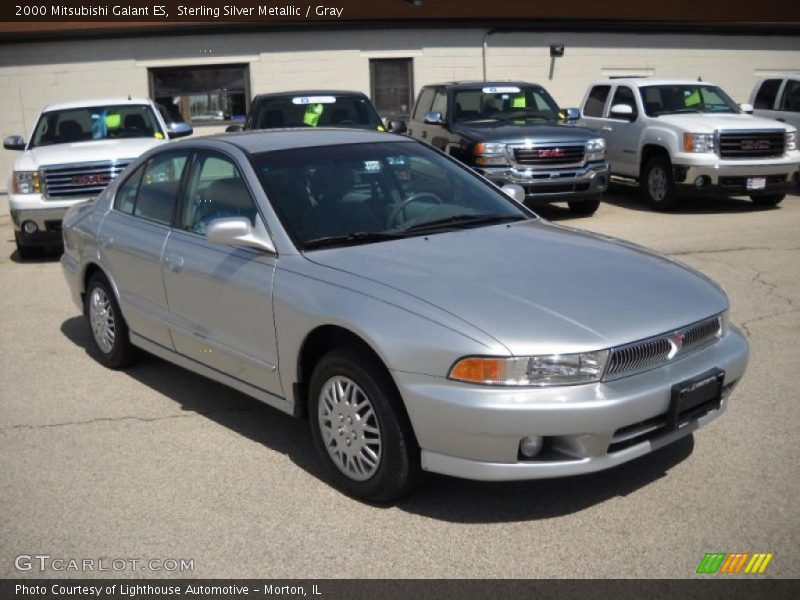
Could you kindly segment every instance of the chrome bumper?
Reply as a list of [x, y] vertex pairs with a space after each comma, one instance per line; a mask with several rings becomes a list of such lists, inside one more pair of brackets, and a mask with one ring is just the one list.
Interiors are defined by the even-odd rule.
[[533, 199], [553, 200], [592, 196], [597, 197], [607, 189], [609, 181], [609, 166], [607, 162], [594, 162], [579, 167], [548, 170], [536, 170], [520, 166], [502, 167], [473, 167], [476, 171], [499, 186], [511, 183], [520, 185], [525, 189], [526, 198]]
[[[429, 471], [471, 479], [496, 480], [551, 478], [602, 470], [639, 457], [685, 436], [719, 416], [725, 409], [733, 387], [745, 372], [749, 351], [748, 342], [737, 328], [731, 327], [729, 333], [716, 344], [666, 366], [618, 380], [578, 386], [519, 390], [459, 384], [441, 378], [394, 372], [421, 450], [422, 467]], [[689, 421], [676, 430], [652, 430], [638, 438], [624, 435], [633, 426], [665, 415], [669, 408], [672, 386], [715, 367], [725, 370], [725, 396], [719, 409]], [[520, 459], [518, 452], [520, 440], [530, 434], [548, 437], [549, 451], [533, 459]]]

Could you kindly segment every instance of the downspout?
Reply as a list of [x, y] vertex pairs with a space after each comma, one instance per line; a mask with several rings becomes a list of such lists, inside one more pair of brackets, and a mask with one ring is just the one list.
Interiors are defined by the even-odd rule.
[[482, 39], [482, 68], [483, 82], [487, 81], [487, 62], [488, 38], [498, 30], [493, 28], [488, 30], [487, 30]]

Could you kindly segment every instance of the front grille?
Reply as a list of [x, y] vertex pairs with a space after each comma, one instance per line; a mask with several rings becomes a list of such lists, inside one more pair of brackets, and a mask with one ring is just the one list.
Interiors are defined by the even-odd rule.
[[130, 161], [106, 161], [78, 164], [58, 165], [46, 167], [42, 170], [45, 197], [49, 199], [64, 199], [91, 196], [96, 196], [127, 167]]
[[513, 156], [516, 164], [543, 168], [550, 167], [558, 167], [570, 165], [578, 165], [583, 162], [585, 153], [585, 145], [548, 144], [539, 146], [529, 147], [519, 147], [513, 148]]
[[[720, 177], [719, 180], [720, 185], [727, 187], [739, 189], [743, 191], [747, 191], [747, 180], [753, 177]], [[778, 185], [786, 183], [787, 177], [786, 175], [764, 175], [767, 186], [774, 185]]]
[[653, 368], [700, 350], [714, 343], [717, 339], [721, 324], [721, 317], [717, 316], [710, 319], [667, 333], [612, 349], [605, 375], [605, 380], [614, 379]]
[[785, 148], [785, 134], [783, 130], [768, 130], [764, 131], [728, 132], [719, 132], [719, 155], [723, 158], [765, 158], [782, 156]]
[[527, 185], [523, 186], [527, 195], [546, 194], [568, 194], [588, 191], [589, 187], [589, 183], [567, 183], [563, 184], [547, 184]]
[[62, 220], [46, 220], [44, 223], [47, 231], [58, 232], [62, 231]]

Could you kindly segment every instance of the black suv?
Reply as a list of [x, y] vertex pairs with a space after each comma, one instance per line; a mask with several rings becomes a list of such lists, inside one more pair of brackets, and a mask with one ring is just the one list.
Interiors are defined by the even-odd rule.
[[324, 91], [314, 90], [263, 94], [256, 96], [253, 101], [248, 115], [243, 125], [231, 125], [226, 128], [226, 132], [260, 129], [267, 129], [291, 127], [339, 127], [358, 128], [384, 131], [383, 124], [374, 106], [364, 93], [353, 91]]

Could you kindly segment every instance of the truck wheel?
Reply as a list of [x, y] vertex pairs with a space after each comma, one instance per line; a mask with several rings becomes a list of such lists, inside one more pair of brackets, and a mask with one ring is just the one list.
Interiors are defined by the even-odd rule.
[[660, 211], [669, 211], [680, 207], [680, 200], [674, 185], [670, 160], [664, 156], [656, 156], [649, 160], [643, 171], [641, 179], [641, 186], [642, 192], [652, 207]]
[[420, 476], [419, 449], [402, 405], [402, 401], [384, 369], [367, 353], [356, 347], [345, 347], [332, 350], [317, 363], [310, 380], [309, 391], [309, 417], [313, 441], [318, 455], [339, 489], [351, 496], [371, 502], [393, 502], [411, 491]]
[[770, 195], [750, 196], [752, 201], [755, 205], [764, 207], [775, 206], [777, 205], [785, 198], [786, 194], [768, 194]]
[[26, 260], [41, 256], [43, 253], [44, 248], [39, 246], [23, 245], [20, 241], [20, 235], [15, 231], [15, 240], [18, 256], [22, 260]]
[[594, 199], [575, 201], [568, 201], [567, 203], [570, 210], [573, 214], [578, 215], [589, 216], [595, 213], [600, 204], [600, 198], [594, 198]]
[[105, 276], [101, 273], [95, 273], [89, 280], [85, 296], [85, 311], [92, 333], [91, 339], [95, 354], [99, 362], [108, 368], [117, 369], [127, 366], [134, 361], [134, 349], [129, 340], [129, 332], [110, 284]]

